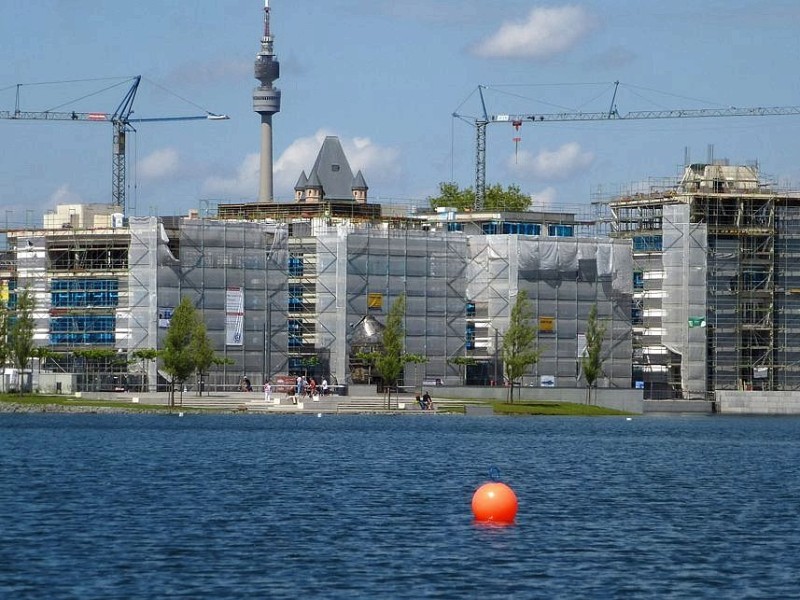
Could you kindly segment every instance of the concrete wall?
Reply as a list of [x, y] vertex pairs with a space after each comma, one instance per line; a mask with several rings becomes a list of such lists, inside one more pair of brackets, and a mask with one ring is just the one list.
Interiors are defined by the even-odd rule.
[[[607, 408], [638, 414], [644, 413], [642, 390], [611, 388], [601, 388], [592, 391], [592, 403]], [[426, 388], [435, 402], [437, 398], [453, 399], [486, 400], [503, 401], [507, 399], [508, 388], [502, 387], [437, 386]], [[565, 402], [581, 404], [586, 402], [586, 390], [581, 388], [554, 388], [524, 387], [514, 389], [514, 397], [524, 401], [542, 401]], [[350, 395], [363, 395], [376, 394], [375, 386], [351, 386]], [[402, 395], [414, 396], [412, 392], [407, 392]]]
[[712, 414], [714, 410], [711, 402], [699, 400], [644, 400], [644, 412], [648, 414]]
[[720, 414], [739, 415], [800, 415], [800, 393], [788, 391], [716, 391], [717, 410]]
[[54, 394], [58, 393], [65, 394], [72, 394], [75, 390], [75, 376], [68, 373], [55, 373], [44, 372], [40, 373], [34, 373], [34, 389], [38, 388], [41, 393], [48, 394]]

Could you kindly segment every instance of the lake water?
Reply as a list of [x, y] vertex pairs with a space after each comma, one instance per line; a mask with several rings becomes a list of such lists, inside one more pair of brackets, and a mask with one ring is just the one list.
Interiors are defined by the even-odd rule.
[[[800, 420], [789, 418], [532, 418], [433, 416], [212, 416], [0, 414], [0, 598], [9, 598], [561, 598], [791, 598], [800, 596]], [[514, 526], [488, 527], [474, 524], [469, 503], [493, 465], [518, 495], [520, 509]]]

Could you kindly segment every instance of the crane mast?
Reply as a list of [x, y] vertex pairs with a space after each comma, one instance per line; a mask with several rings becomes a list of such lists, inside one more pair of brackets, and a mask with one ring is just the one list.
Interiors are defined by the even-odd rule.
[[172, 117], [132, 118], [133, 105], [142, 76], [136, 76], [114, 113], [65, 111], [24, 111], [19, 108], [19, 84], [17, 88], [17, 98], [14, 111], [0, 111], [0, 119], [23, 120], [42, 120], [111, 123], [113, 130], [112, 159], [112, 205], [118, 207], [124, 214], [126, 206], [126, 165], [127, 161], [126, 144], [126, 136], [129, 131], [135, 131], [133, 123], [197, 120], [227, 120], [229, 116], [208, 112], [204, 115]]
[[[487, 111], [483, 90], [487, 86], [479, 85], [478, 90], [483, 114], [473, 120], [476, 131], [476, 158], [474, 211], [482, 210], [485, 203], [486, 177], [486, 134], [488, 125], [499, 123], [526, 123], [597, 121], [622, 121], [652, 119], [672, 119], [726, 117], [782, 116], [800, 114], [800, 106], [739, 107], [701, 109], [668, 109], [645, 111], [632, 111], [622, 114], [617, 109], [612, 98], [610, 110], [602, 112], [578, 112], [507, 114], [490, 115]], [[614, 95], [615, 100], [619, 82], [615, 82]], [[464, 115], [453, 113], [454, 117], [465, 119]]]

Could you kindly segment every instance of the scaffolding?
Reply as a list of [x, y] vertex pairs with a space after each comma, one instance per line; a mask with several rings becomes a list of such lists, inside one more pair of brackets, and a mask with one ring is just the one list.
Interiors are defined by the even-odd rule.
[[734, 166], [722, 163], [688, 165], [679, 184], [618, 198], [610, 203], [615, 236], [631, 239], [634, 256], [634, 372], [644, 383], [646, 398], [704, 398], [712, 401], [716, 390], [796, 390], [800, 385], [797, 366], [800, 354], [789, 341], [797, 327], [800, 304], [800, 271], [798, 267], [800, 195], [762, 181], [756, 165]]

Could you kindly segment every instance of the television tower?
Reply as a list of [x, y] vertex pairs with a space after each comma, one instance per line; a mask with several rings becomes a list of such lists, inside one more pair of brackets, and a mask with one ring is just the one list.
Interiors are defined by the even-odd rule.
[[273, 159], [272, 136], [272, 116], [280, 110], [281, 91], [272, 85], [279, 78], [280, 66], [275, 57], [273, 46], [273, 38], [270, 31], [270, 11], [269, 0], [265, 0], [264, 15], [264, 34], [261, 40], [261, 48], [257, 55], [255, 63], [255, 78], [262, 84], [254, 89], [253, 96], [254, 111], [261, 115], [261, 142], [260, 165], [259, 202], [273, 202]]

